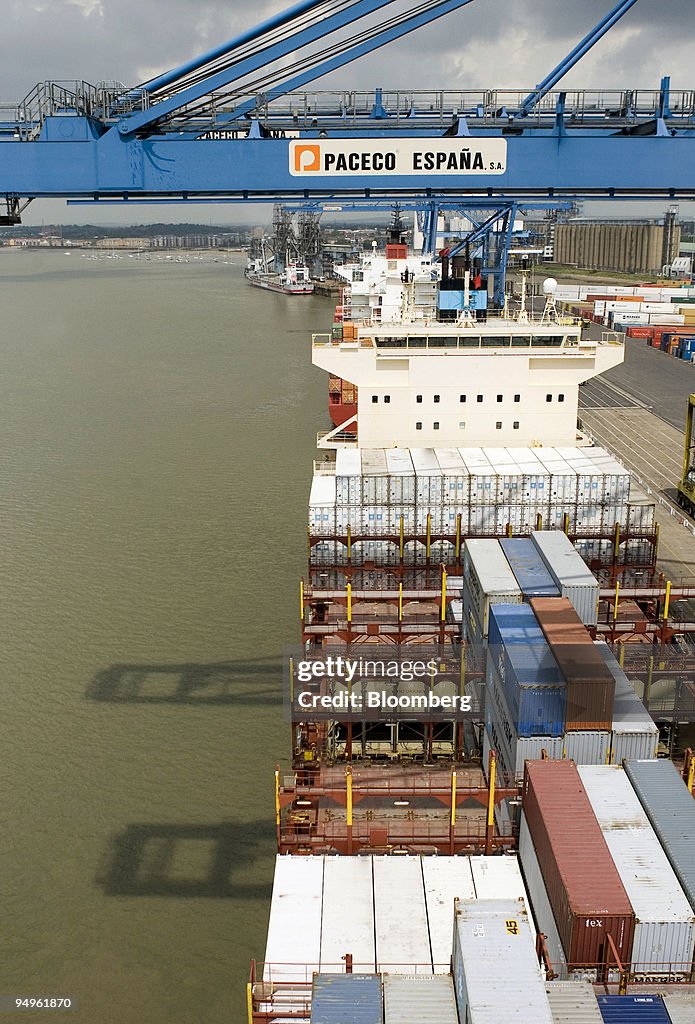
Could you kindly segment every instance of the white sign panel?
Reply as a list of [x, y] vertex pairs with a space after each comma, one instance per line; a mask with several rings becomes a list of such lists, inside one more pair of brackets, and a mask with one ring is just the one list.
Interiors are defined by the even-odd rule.
[[465, 137], [440, 139], [391, 138], [362, 140], [327, 140], [291, 141], [289, 147], [289, 170], [291, 175], [301, 178], [323, 176], [447, 176], [500, 175], [505, 173], [507, 144], [506, 139]]

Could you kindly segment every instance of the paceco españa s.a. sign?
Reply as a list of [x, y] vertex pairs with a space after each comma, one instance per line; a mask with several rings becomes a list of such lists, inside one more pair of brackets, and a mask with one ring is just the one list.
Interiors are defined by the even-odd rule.
[[426, 139], [404, 138], [395, 139], [291, 141], [289, 145], [289, 171], [292, 176], [307, 177], [340, 175], [367, 176], [401, 175], [408, 176], [457, 175], [500, 175], [506, 172], [506, 140], [498, 138], [478, 139], [467, 137], [452, 139]]

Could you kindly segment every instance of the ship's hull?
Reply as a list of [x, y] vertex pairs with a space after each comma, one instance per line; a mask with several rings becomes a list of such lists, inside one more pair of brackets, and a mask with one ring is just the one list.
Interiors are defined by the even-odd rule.
[[312, 282], [306, 283], [289, 284], [271, 275], [253, 275], [245, 274], [246, 282], [254, 286], [288, 295], [308, 295], [313, 293], [314, 287]]

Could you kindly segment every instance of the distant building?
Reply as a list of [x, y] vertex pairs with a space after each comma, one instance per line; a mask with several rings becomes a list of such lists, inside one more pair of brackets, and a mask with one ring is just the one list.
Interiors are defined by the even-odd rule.
[[641, 274], [661, 274], [664, 266], [670, 266], [679, 253], [680, 241], [680, 226], [672, 215], [663, 220], [637, 221], [586, 221], [580, 220], [558, 223], [555, 228], [554, 249], [554, 261], [559, 264], [574, 265], [581, 269], [594, 269]]

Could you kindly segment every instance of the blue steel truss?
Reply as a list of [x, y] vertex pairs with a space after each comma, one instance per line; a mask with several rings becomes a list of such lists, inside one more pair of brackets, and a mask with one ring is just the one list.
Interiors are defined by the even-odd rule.
[[[444, 201], [466, 200], [470, 206], [504, 209], [515, 203], [569, 200], [695, 197], [695, 91], [672, 92], [667, 77], [657, 90], [551, 92], [558, 80], [637, 0], [621, 0], [533, 91], [357, 92], [296, 92], [299, 87], [473, 0], [421, 0], [418, 6], [388, 16], [392, 0], [304, 0], [263, 24], [172, 71], [130, 90], [117, 83], [94, 87], [84, 82], [42, 82], [18, 107], [0, 111], [0, 195], [7, 203], [5, 222], [17, 223], [25, 203], [39, 197], [62, 197], [77, 202], [283, 202], [408, 201], [430, 211]], [[352, 150], [396, 148], [417, 139], [424, 153], [444, 147], [461, 156], [461, 172], [382, 170], [377, 174], [359, 171], [348, 174], [323, 166], [310, 175], [293, 173], [293, 146], [343, 143]], [[504, 158], [469, 174], [463, 156], [496, 143]], [[344, 34], [329, 47], [329, 34]]]

